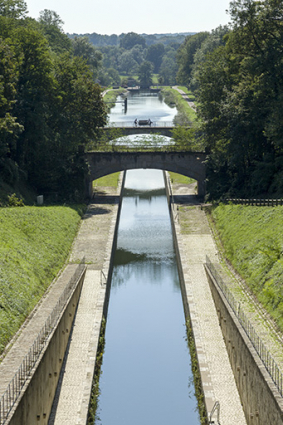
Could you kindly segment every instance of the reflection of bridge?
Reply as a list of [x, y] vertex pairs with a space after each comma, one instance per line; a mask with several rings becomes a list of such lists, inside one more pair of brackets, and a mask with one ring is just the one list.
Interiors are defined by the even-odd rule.
[[128, 122], [122, 122], [112, 123], [108, 126], [100, 130], [104, 132], [103, 133], [107, 135], [108, 140], [113, 140], [113, 134], [115, 138], [115, 132], [120, 137], [132, 135], [147, 134], [158, 134], [163, 136], [172, 137], [172, 131], [174, 127], [172, 121], [168, 122], [156, 121], [151, 123], [151, 125], [148, 124], [144, 125], [136, 125], [132, 122], [126, 121]]
[[198, 195], [202, 197], [205, 195], [205, 181], [206, 175], [204, 162], [206, 157], [206, 153], [192, 152], [151, 152], [86, 152], [85, 158], [89, 166], [89, 179], [90, 195], [92, 195], [91, 182], [96, 179], [112, 173], [133, 169], [146, 168], [166, 170], [182, 174], [197, 180], [198, 186]]

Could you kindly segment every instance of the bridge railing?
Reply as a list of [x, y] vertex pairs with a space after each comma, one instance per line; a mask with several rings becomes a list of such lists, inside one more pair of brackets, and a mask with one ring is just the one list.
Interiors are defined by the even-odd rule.
[[104, 128], [113, 128], [111, 127], [118, 128], [141, 128], [156, 127], [161, 128], [174, 127], [173, 121], [154, 121], [149, 125], [150, 124], [144, 125], [138, 125], [140, 124], [135, 125], [134, 121], [122, 121], [120, 122], [111, 122]]
[[85, 265], [85, 260], [84, 258], [78, 266], [73, 276], [70, 280], [66, 287], [46, 321], [35, 340], [28, 353], [24, 358], [18, 370], [8, 385], [6, 390], [0, 399], [0, 425], [4, 425], [10, 412], [17, 400], [26, 382], [31, 375], [33, 367], [34, 367], [39, 357], [47, 342], [49, 336], [52, 332], [56, 325], [60, 315], [69, 298], [83, 277], [86, 266]]
[[258, 335], [253, 326], [243, 311], [239, 302], [237, 302], [226, 284], [216, 269], [214, 265], [210, 260], [208, 256], [206, 256], [206, 267], [210, 272], [237, 318], [256, 351], [277, 388], [282, 397], [283, 395], [283, 375], [276, 362]]

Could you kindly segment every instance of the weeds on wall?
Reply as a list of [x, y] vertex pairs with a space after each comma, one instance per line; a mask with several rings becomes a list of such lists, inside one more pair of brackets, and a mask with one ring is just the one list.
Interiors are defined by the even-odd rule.
[[199, 413], [200, 417], [200, 421], [201, 425], [208, 425], [207, 413], [206, 410], [203, 391], [202, 386], [201, 378], [198, 361], [197, 357], [195, 343], [191, 323], [189, 317], [186, 322], [187, 340], [190, 352], [192, 369], [194, 381], [195, 391], [195, 395], [197, 400]]
[[103, 361], [103, 357], [105, 345], [105, 339], [106, 319], [103, 317], [102, 321], [99, 340], [98, 344], [96, 360], [94, 374], [90, 401], [87, 421], [87, 425], [93, 425], [98, 417], [97, 411], [100, 392], [99, 386], [99, 382], [101, 373], [101, 369]]

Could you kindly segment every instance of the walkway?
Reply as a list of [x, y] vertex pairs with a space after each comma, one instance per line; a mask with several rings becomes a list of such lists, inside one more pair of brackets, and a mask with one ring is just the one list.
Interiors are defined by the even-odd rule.
[[105, 278], [108, 274], [113, 240], [117, 217], [120, 187], [118, 191], [107, 187], [105, 193], [94, 197], [94, 201], [89, 207], [74, 244], [71, 256], [71, 261], [76, 261], [85, 256], [88, 266], [77, 312], [74, 322], [69, 348], [66, 354], [60, 377], [60, 383], [58, 387], [48, 425], [73, 425], [86, 424], [96, 358], [97, 349], [100, 333], [106, 289]]
[[178, 88], [178, 86], [173, 86], [172, 88], [179, 92], [183, 98], [183, 99], [187, 101], [190, 107], [195, 111], [196, 111], [196, 106], [195, 104], [189, 97], [185, 92]]
[[178, 242], [183, 268], [184, 277], [192, 324], [203, 382], [202, 382], [210, 411], [216, 401], [220, 401], [220, 425], [246, 425], [245, 419], [236, 385], [226, 349], [214, 304], [203, 265], [207, 254], [214, 262], [218, 262], [217, 250], [205, 215], [193, 194], [194, 186], [188, 196], [188, 185], [173, 185], [174, 200], [179, 209], [179, 213], [173, 214], [179, 219], [175, 224]]

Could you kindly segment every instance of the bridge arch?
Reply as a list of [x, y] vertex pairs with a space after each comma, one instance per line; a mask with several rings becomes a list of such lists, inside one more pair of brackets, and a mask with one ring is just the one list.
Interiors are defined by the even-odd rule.
[[175, 172], [192, 178], [196, 180], [198, 184], [198, 195], [203, 198], [205, 194], [205, 181], [206, 177], [205, 168], [205, 162], [206, 154], [197, 152], [86, 152], [85, 157], [89, 167], [89, 187], [92, 187], [92, 181], [109, 174], [126, 170], [144, 168], [165, 170]]

